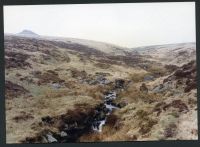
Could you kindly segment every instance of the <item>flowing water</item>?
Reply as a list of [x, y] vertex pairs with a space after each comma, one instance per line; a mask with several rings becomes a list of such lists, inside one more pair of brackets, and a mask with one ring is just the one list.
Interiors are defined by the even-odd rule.
[[118, 109], [118, 106], [117, 108], [116, 104], [113, 103], [113, 100], [116, 99], [117, 96], [115, 95], [117, 95], [115, 91], [111, 91], [107, 93], [104, 98], [104, 105], [107, 110], [106, 115], [103, 119], [102, 119], [95, 121], [94, 122], [92, 126], [92, 129], [95, 131], [100, 132], [102, 131], [102, 127], [105, 125], [107, 117], [109, 116], [114, 109]]

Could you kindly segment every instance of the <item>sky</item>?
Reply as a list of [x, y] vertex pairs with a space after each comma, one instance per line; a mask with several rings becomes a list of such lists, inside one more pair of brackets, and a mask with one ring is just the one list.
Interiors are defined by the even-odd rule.
[[4, 6], [4, 33], [18, 33], [25, 29], [30, 30], [40, 35], [50, 36], [67, 37], [86, 39], [110, 43], [126, 47], [133, 47], [173, 43], [194, 42], [196, 41], [195, 16], [195, 2], [172, 2], [170, 3], [133, 3], [99, 4], [82, 4], [48, 5], [36, 5]]

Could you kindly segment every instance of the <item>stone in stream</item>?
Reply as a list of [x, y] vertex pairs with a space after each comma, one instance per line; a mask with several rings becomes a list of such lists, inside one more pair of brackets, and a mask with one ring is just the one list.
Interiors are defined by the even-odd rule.
[[49, 143], [53, 143], [58, 142], [57, 139], [55, 139], [50, 133], [46, 135], [46, 138]]
[[65, 137], [69, 135], [65, 132], [63, 131], [61, 131], [60, 135], [61, 137]]

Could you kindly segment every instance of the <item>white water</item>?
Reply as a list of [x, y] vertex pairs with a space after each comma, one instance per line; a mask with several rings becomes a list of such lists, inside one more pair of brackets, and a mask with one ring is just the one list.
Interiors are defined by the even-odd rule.
[[100, 121], [95, 122], [99, 125], [93, 125], [92, 127], [93, 131], [100, 132], [102, 132], [102, 129], [106, 122], [107, 117], [111, 114], [114, 109], [118, 109], [119, 108], [113, 105], [111, 104], [113, 103], [109, 103], [108, 100], [112, 100], [111, 101], [115, 99], [116, 99], [116, 92], [114, 91], [110, 91], [106, 96], [105, 94], [104, 100], [105, 98], [104, 104], [105, 106], [109, 111], [106, 115], [105, 119]]
[[92, 126], [92, 129], [97, 132], [102, 132], [102, 128], [104, 124], [105, 126], [106, 119], [98, 122], [100, 123], [98, 127], [96, 127]]

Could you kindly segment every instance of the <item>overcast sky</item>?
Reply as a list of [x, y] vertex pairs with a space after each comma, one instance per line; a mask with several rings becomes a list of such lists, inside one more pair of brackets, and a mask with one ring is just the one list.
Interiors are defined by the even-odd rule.
[[55, 36], [79, 38], [100, 41], [111, 43], [127, 47], [133, 47], [150, 45], [174, 43], [189, 42], [195, 42], [195, 2], [186, 2], [176, 3], [135, 3], [113, 4], [95, 4], [51, 5], [21, 6], [4, 6], [4, 33], [17, 33], [25, 29], [32, 30], [40, 35]]

